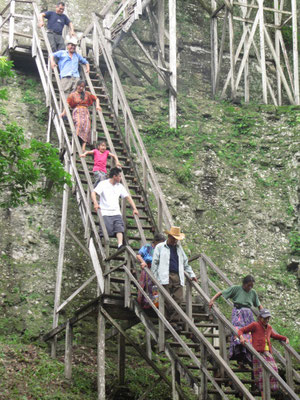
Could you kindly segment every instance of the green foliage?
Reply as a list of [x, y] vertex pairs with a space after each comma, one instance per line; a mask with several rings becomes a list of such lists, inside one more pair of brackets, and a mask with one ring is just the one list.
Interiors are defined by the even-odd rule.
[[78, 400], [80, 399], [91, 400], [95, 398], [97, 390], [95, 386], [96, 373], [92, 367], [88, 369], [84, 364], [74, 366], [72, 384], [69, 384], [64, 378], [64, 366], [63, 362], [51, 359], [44, 351], [32, 345], [25, 345], [16, 337], [9, 340], [4, 337], [0, 337], [0, 368], [1, 380], [0, 384], [1, 400], [23, 400], [27, 399], [60, 400]]
[[289, 236], [289, 240], [291, 251], [291, 253], [295, 255], [300, 256], [300, 233], [297, 231], [292, 231]]
[[[3, 79], [8, 77], [12, 77], [14, 74], [12, 70], [13, 64], [13, 62], [8, 60], [7, 57], [0, 57], [0, 79], [4, 80]], [[2, 88], [1, 90], [0, 88], [0, 100], [7, 100], [7, 90], [6, 88]]]
[[238, 115], [234, 117], [233, 124], [233, 135], [236, 136], [240, 136], [247, 135], [251, 134], [251, 131], [254, 124], [254, 121], [246, 114], [244, 115]]
[[16, 207], [26, 202], [32, 204], [51, 197], [51, 191], [40, 184], [44, 178], [52, 181], [54, 190], [62, 190], [65, 183], [71, 186], [71, 179], [69, 174], [65, 172], [63, 167], [59, 160], [58, 151], [51, 144], [39, 142], [35, 140], [26, 141], [22, 128], [15, 124], [9, 124], [0, 130], [0, 192], [2, 196], [0, 203], [0, 207]]
[[33, 104], [41, 104], [41, 101], [38, 99], [36, 97], [34, 92], [31, 91], [33, 90], [27, 89], [25, 92], [24, 96], [23, 96], [22, 100], [24, 103]]

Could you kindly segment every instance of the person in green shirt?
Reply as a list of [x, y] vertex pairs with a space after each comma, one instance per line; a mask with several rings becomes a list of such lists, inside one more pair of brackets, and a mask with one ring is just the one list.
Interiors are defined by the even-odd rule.
[[[234, 285], [226, 289], [215, 294], [211, 299], [209, 303], [210, 308], [214, 306], [214, 301], [222, 295], [226, 299], [230, 299], [233, 301], [234, 305], [232, 312], [232, 319], [231, 321], [234, 327], [238, 330], [245, 326], [246, 326], [255, 321], [251, 308], [256, 306], [259, 310], [263, 309], [256, 292], [253, 288], [255, 281], [254, 276], [248, 275], [242, 279], [242, 285]], [[252, 365], [252, 357], [245, 347], [241, 345], [239, 338], [235, 335], [232, 334], [229, 351], [229, 359], [237, 361], [240, 368], [245, 368], [246, 364]], [[251, 334], [247, 334], [245, 337], [248, 343], [252, 344], [252, 339]]]

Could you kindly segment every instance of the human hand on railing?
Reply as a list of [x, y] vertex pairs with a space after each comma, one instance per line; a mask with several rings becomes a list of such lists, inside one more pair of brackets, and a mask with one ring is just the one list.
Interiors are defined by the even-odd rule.
[[135, 215], [139, 216], [139, 213], [137, 209], [135, 209], [137, 208], [133, 209], [133, 215]]
[[142, 270], [143, 269], [148, 266], [147, 265], [147, 264], [144, 260], [143, 263], [142, 261], [140, 265]]
[[240, 340], [240, 342], [243, 346], [245, 343], [245, 339], [242, 334], [239, 338]]
[[100, 207], [98, 203], [94, 203], [94, 210], [97, 212], [98, 209], [100, 209]]
[[96, 106], [96, 110], [100, 112], [102, 111], [102, 110], [101, 106], [97, 107]]
[[287, 337], [285, 343], [288, 344], [289, 344], [289, 339]]
[[38, 24], [38, 25], [40, 28], [44, 26], [44, 21], [40, 21]]
[[51, 68], [53, 69], [58, 66], [57, 65], [56, 63], [51, 61]]
[[116, 164], [117, 167], [122, 168], [122, 166], [118, 161]]
[[196, 276], [192, 278], [192, 281], [196, 282], [197, 284], [198, 280]]
[[212, 300], [210, 300], [209, 305], [209, 309], [211, 309], [213, 307], [214, 303], [214, 301]]

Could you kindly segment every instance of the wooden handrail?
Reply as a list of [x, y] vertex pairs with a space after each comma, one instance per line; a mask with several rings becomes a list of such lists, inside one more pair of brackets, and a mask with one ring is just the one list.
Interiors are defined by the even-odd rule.
[[[257, 358], [258, 358], [264, 369], [275, 378], [283, 389], [287, 391], [290, 397], [295, 400], [299, 400], [298, 396], [290, 387], [280, 376], [279, 374], [274, 371], [274, 370], [254, 348], [251, 344], [245, 343], [245, 346], [250, 353]], [[216, 305], [213, 306], [213, 312], [217, 319], [228, 329], [229, 329], [232, 334], [237, 335], [237, 330], [226, 318], [220, 311]], [[191, 280], [187, 273], [185, 273], [185, 277], [190, 280], [190, 282], [199, 295], [200, 294], [207, 304], [209, 303], [210, 299], [207, 295], [199, 285], [199, 284]]]
[[[189, 260], [189, 263], [197, 259], [202, 258], [212, 269], [216, 273], [230, 286], [234, 285], [234, 283], [220, 270], [206, 254], [202, 253], [199, 255], [192, 256]], [[293, 356], [294, 356], [297, 361], [300, 361], [300, 354], [296, 352], [296, 350], [290, 345], [280, 341], [281, 346], [282, 346]], [[284, 358], [280, 353], [273, 344], [273, 349], [275, 354], [282, 363], [286, 366], [286, 362]], [[208, 283], [216, 292], [221, 291], [214, 282], [213, 283], [209, 278]], [[300, 374], [293, 368], [293, 373], [296, 378], [300, 380]], [[232, 302], [228, 299], [224, 299], [228, 305], [232, 308], [234, 306]], [[254, 308], [252, 308], [252, 312], [257, 316], [259, 312]]]
[[[72, 148], [64, 124], [61, 124], [64, 138], [66, 145], [73, 173], [74, 173], [81, 197], [84, 203], [87, 216], [91, 224], [94, 234], [97, 243], [100, 251], [101, 257], [105, 259], [105, 255], [102, 246], [91, 211], [91, 204], [88, 204], [85, 192], [81, 183], [81, 180], [79, 176], [75, 162], [72, 155]], [[55, 67], [54, 73], [59, 90], [62, 102], [63, 102], [71, 129], [73, 137], [78, 154], [80, 154], [81, 148], [76, 133], [74, 125], [63, 90], [62, 89], [57, 69]], [[88, 169], [84, 158], [80, 158], [88, 185], [88, 186], [91, 191], [93, 187]], [[47, 83], [50, 88], [51, 96], [52, 97], [57, 115], [59, 115], [60, 112], [52, 82], [49, 79]], [[98, 215], [103, 232], [105, 241], [107, 244], [109, 240], [105, 225], [101, 214], [99, 212]], [[48, 39], [44, 27], [42, 27], [41, 31], [48, 51], [48, 55], [52, 53]], [[38, 36], [35, 25], [33, 23], [33, 36], [35, 40], [35, 44], [39, 49], [42, 54]], [[37, 19], [39, 14], [36, 4], [34, 2], [33, 4], [34, 13]], [[44, 64], [45, 74], [48, 77], [46, 66]]]
[[158, 182], [152, 165], [139, 132], [126, 98], [124, 91], [115, 66], [113, 60], [109, 51], [106, 46], [106, 42], [100, 26], [97, 19], [95, 15], [94, 17], [95, 24], [99, 38], [98, 43], [100, 47], [106, 63], [112, 80], [115, 82], [115, 86], [118, 92], [118, 97], [121, 103], [122, 107], [123, 114], [127, 116], [127, 119], [132, 129], [128, 129], [130, 138], [137, 144], [141, 150], [142, 157], [145, 162], [145, 166], [153, 184], [152, 191], [156, 194], [158, 199], [161, 204], [163, 215], [166, 227], [169, 228], [172, 224], [172, 218], [164, 198], [162, 191]]

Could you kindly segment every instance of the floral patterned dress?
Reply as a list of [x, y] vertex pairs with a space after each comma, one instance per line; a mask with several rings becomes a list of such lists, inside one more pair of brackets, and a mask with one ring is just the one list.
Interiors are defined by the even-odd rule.
[[90, 106], [96, 101], [97, 97], [93, 95], [89, 92], [85, 91], [84, 99], [81, 98], [81, 94], [75, 91], [70, 94], [67, 99], [68, 104], [73, 110], [72, 115], [76, 130], [76, 134], [82, 139], [82, 141], [91, 144], [91, 127], [90, 114], [88, 108]]

